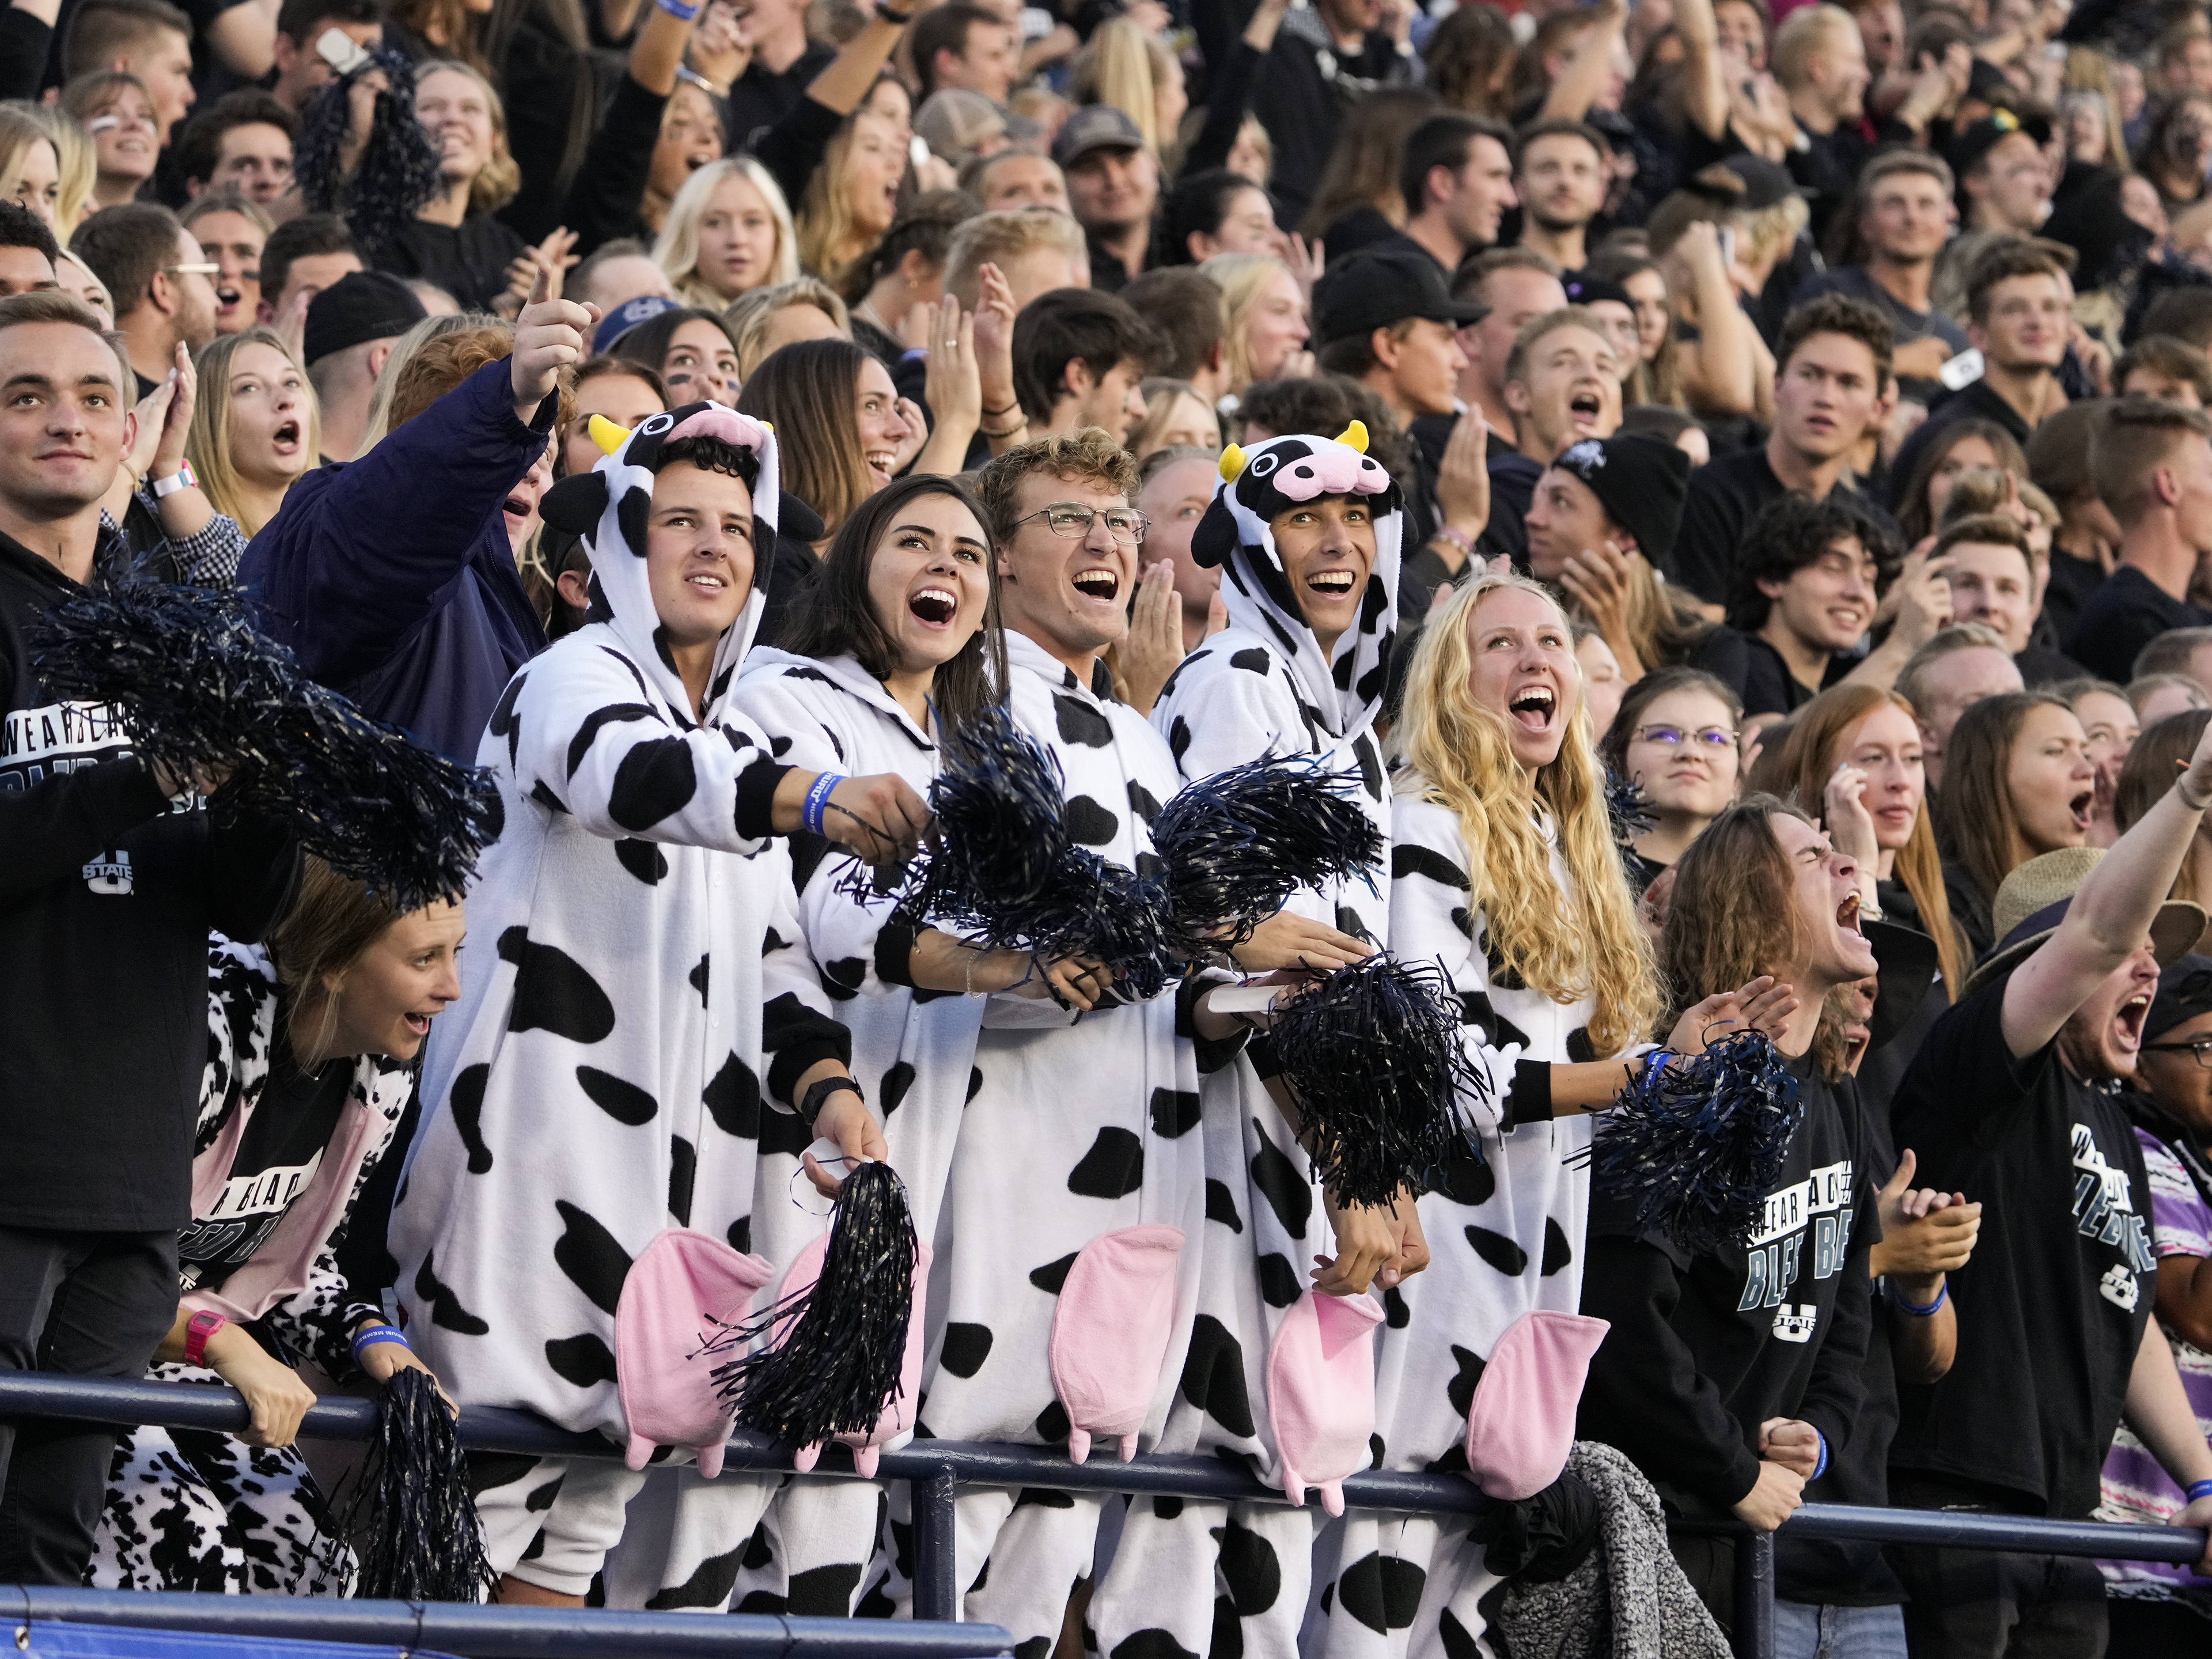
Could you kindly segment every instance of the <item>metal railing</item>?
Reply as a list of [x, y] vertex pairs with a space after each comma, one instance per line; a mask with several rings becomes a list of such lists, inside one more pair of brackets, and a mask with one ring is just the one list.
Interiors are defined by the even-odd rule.
[[[592, 1655], [625, 1659], [975, 1659], [1007, 1651], [1012, 1638], [998, 1626], [958, 1623], [952, 1504], [960, 1484], [1285, 1503], [1282, 1492], [1256, 1480], [1241, 1463], [1212, 1457], [1152, 1455], [1073, 1464], [1056, 1448], [921, 1440], [882, 1455], [876, 1479], [910, 1483], [915, 1577], [912, 1623], [737, 1614], [726, 1617], [393, 1602], [0, 1587], [0, 1620], [23, 1597], [23, 1618], [398, 1644], [489, 1659]], [[1794, 1536], [2188, 1564], [2203, 1557], [2207, 1536], [2202, 1529], [2043, 1520], [1972, 1513], [1814, 1504], [1800, 1509], [1785, 1525]], [[246, 1402], [228, 1388], [0, 1371], [0, 1419], [46, 1418], [237, 1432], [249, 1422]], [[615, 1459], [621, 1449], [602, 1437], [569, 1433], [524, 1412], [465, 1407], [459, 1437], [470, 1450]], [[1342, 1484], [1347, 1505], [1382, 1511], [1482, 1514], [1493, 1502], [1461, 1475], [1357, 1473]], [[1775, 1583], [1772, 1535], [1737, 1535], [1733, 1646], [1739, 1659], [1772, 1659]], [[375, 1434], [375, 1405], [350, 1396], [323, 1396], [304, 1414], [303, 1439], [361, 1442]], [[789, 1472], [788, 1449], [742, 1431], [727, 1445], [726, 1468]], [[854, 1479], [844, 1454], [831, 1449], [815, 1474]]]

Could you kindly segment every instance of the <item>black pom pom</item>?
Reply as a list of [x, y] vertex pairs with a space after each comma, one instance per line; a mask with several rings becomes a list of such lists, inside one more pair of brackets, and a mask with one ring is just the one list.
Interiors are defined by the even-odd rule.
[[[413, 65], [404, 55], [389, 47], [368, 48], [371, 63], [327, 84], [304, 111], [294, 169], [309, 211], [343, 211], [364, 257], [382, 252], [441, 187], [441, 157], [415, 115]], [[342, 154], [350, 122], [349, 92], [354, 82], [371, 67], [383, 70], [389, 89], [376, 94], [374, 121], [365, 146], [349, 175]]]
[[866, 1434], [902, 1389], [902, 1370], [911, 1316], [917, 1239], [903, 1185], [888, 1164], [862, 1163], [844, 1181], [834, 1208], [826, 1253], [815, 1283], [707, 1345], [709, 1352], [749, 1345], [772, 1333], [771, 1344], [719, 1364], [713, 1373], [723, 1398], [733, 1402], [737, 1422], [799, 1448], [818, 1444], [841, 1433]]
[[1480, 1098], [1488, 1091], [1488, 1079], [1468, 1061], [1462, 1043], [1460, 1007], [1448, 994], [1442, 969], [1379, 953], [1336, 972], [1278, 1008], [1267, 1042], [1304, 1121], [1304, 1141], [1324, 1185], [1340, 1202], [1385, 1205], [1404, 1187], [1418, 1191], [1448, 1162], [1457, 1142], [1475, 1146], [1461, 1111], [1462, 1090]]
[[1637, 1231], [1662, 1232], [1691, 1254], [1713, 1253], [1745, 1242], [1761, 1223], [1765, 1196], [1782, 1170], [1805, 1109], [1795, 1079], [1768, 1037], [1758, 1031], [1741, 1031], [1717, 1040], [1690, 1061], [1657, 1050], [1598, 1122], [1590, 1158], [1594, 1194], [1631, 1205]]
[[358, 1594], [366, 1598], [472, 1603], [491, 1600], [498, 1583], [484, 1547], [454, 1421], [429, 1374], [412, 1367], [398, 1370], [383, 1386], [379, 1402], [379, 1434], [349, 1504], [341, 1534], [361, 1540], [362, 1575]]
[[135, 583], [84, 597], [46, 613], [31, 639], [36, 666], [51, 695], [112, 706], [140, 756], [179, 775], [229, 768], [230, 776], [210, 799], [216, 809], [251, 811], [282, 823], [340, 873], [363, 881], [402, 911], [460, 895], [481, 850], [495, 836], [497, 799], [489, 773], [459, 765], [419, 746], [398, 729], [369, 720], [342, 696], [306, 678], [287, 651], [254, 631], [236, 594]]
[[1625, 845], [1636, 836], [1648, 833], [1656, 827], [1656, 813], [1639, 781], [1626, 778], [1608, 769], [1606, 774], [1606, 804], [1613, 839], [1616, 843]]
[[1186, 959], [1243, 943], [1297, 890], [1357, 876], [1374, 889], [1371, 872], [1383, 857], [1383, 837], [1358, 803], [1360, 783], [1357, 772], [1330, 773], [1317, 757], [1260, 759], [1189, 783], [1170, 798], [1152, 827], [1153, 843], [1165, 866], [1163, 880], [1173, 946]]

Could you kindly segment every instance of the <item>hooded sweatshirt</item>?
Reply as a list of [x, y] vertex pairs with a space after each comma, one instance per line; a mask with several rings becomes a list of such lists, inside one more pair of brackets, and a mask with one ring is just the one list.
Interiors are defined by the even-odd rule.
[[[196, 796], [170, 802], [132, 752], [116, 712], [104, 706], [59, 701], [46, 692], [25, 640], [40, 615], [87, 592], [46, 559], [0, 535], [0, 684], [8, 697], [0, 739], [0, 842], [9, 852], [0, 875], [0, 989], [17, 1031], [0, 1060], [0, 1155], [10, 1175], [8, 1224], [64, 1230], [153, 1231], [182, 1228], [190, 1219], [195, 1111], [207, 1052], [207, 933], [255, 939], [283, 908], [297, 876], [298, 854], [284, 833], [256, 818], [219, 828]], [[107, 533], [95, 556], [92, 586], [106, 587], [129, 562], [118, 538]]]

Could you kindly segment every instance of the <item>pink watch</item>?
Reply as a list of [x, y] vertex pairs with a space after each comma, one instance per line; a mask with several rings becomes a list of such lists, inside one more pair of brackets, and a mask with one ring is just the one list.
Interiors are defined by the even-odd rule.
[[185, 1349], [185, 1363], [196, 1367], [204, 1366], [206, 1343], [229, 1322], [222, 1314], [204, 1310], [195, 1313], [188, 1322]]

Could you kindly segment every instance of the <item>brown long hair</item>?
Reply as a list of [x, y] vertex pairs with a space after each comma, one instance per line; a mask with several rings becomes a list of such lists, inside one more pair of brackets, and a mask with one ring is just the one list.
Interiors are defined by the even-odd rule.
[[362, 883], [339, 875], [312, 854], [305, 858], [300, 890], [289, 910], [268, 936], [266, 947], [276, 975], [280, 1018], [294, 1055], [320, 1052], [336, 1034], [339, 999], [325, 982], [325, 975], [342, 974], [356, 963], [401, 915]]
[[779, 437], [782, 486], [812, 507], [833, 533], [872, 492], [858, 431], [857, 379], [869, 355], [848, 340], [823, 339], [791, 343], [768, 355], [745, 381], [737, 404], [738, 410], [771, 423]]
[[1944, 783], [1936, 798], [1935, 823], [1941, 846], [1966, 872], [1986, 905], [1991, 907], [2001, 883], [2025, 858], [2027, 848], [2008, 783], [2011, 750], [2032, 708], [2047, 705], [2072, 711], [2066, 699], [2045, 690], [1990, 696], [1969, 706], [1954, 728], [1944, 754]]
[[869, 581], [877, 550], [896, 514], [917, 497], [936, 495], [951, 497], [969, 509], [984, 532], [988, 594], [982, 625], [958, 653], [935, 670], [932, 696], [941, 732], [956, 734], [987, 706], [1001, 699], [993, 689], [1008, 684], [996, 559], [985, 510], [968, 486], [955, 477], [925, 475], [899, 479], [863, 502], [845, 519], [823, 562], [820, 574], [793, 616], [781, 647], [793, 654], [823, 659], [848, 654], [880, 681], [897, 668], [896, 647], [870, 599]]
[[[2200, 708], [2167, 716], [2142, 732], [2130, 749], [2115, 786], [2114, 812], [2116, 823], [2124, 832], [2142, 818], [2174, 785], [2212, 720], [2212, 710]], [[2212, 894], [2197, 891], [2193, 859], [2185, 858], [2169, 896], [2212, 906]]]
[[[1807, 816], [1772, 794], [1758, 793], [1723, 810], [1678, 860], [1657, 954], [1669, 1025], [1705, 997], [1735, 989], [1763, 975], [1783, 975], [1804, 954], [1795, 896], [1795, 872], [1775, 836], [1769, 819], [1777, 815]], [[1822, 1019], [1812, 1048], [1815, 1063], [1831, 1081], [1844, 1074], [1843, 1038], [1835, 1021]]]
[[[1912, 703], [1896, 692], [1863, 684], [1846, 684], [1825, 690], [1796, 713], [1775, 765], [1778, 787], [1810, 817], [1822, 816], [1826, 783], [1841, 760], [1840, 745], [1849, 730], [1885, 703], [1917, 718]], [[1955, 997], [1971, 968], [1971, 957], [1951, 918], [1927, 796], [1924, 792], [1908, 842], [1896, 854], [1894, 870], [1918, 909], [1922, 927], [1936, 945], [1946, 998]]]
[[1383, 88], [1370, 94], [1346, 115], [1302, 228], [1308, 237], [1321, 235], [1342, 215], [1362, 206], [1378, 210], [1395, 226], [1401, 224], [1407, 212], [1396, 181], [1406, 143], [1413, 129], [1440, 108], [1435, 94], [1424, 88]]

